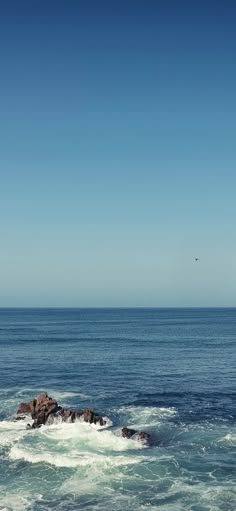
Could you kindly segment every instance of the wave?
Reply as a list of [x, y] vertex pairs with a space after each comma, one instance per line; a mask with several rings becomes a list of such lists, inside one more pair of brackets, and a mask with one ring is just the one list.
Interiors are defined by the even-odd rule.
[[166, 408], [167, 407], [143, 406], [124, 406], [117, 408], [113, 409], [116, 414], [125, 418], [122, 420], [127, 422], [130, 426], [131, 424], [139, 429], [149, 428], [153, 428], [160, 425], [163, 421], [170, 419], [176, 416], [178, 412], [177, 412], [176, 408], [172, 407]]
[[49, 389], [48, 392], [47, 390], [48, 395], [54, 396], [52, 397], [58, 401], [69, 398], [73, 398], [78, 397], [81, 399], [91, 399], [91, 397], [90, 395], [79, 392], [66, 391], [62, 391]]
[[67, 455], [63, 454], [50, 453], [46, 452], [40, 454], [29, 450], [28, 448], [21, 448], [17, 446], [14, 446], [9, 453], [9, 458], [13, 460], [24, 460], [31, 463], [43, 463], [59, 467], [77, 468], [78, 467], [91, 467], [94, 471], [94, 467], [100, 467], [103, 471], [111, 468], [137, 464], [148, 460], [145, 456], [136, 456], [129, 457], [124, 455], [118, 456], [98, 454], [91, 454], [90, 452], [81, 454], [75, 453], [71, 453]]
[[229, 433], [219, 440], [221, 442], [225, 442], [225, 441], [229, 443], [231, 445], [236, 445], [236, 432], [235, 434]]
[[[7, 439], [5, 451], [7, 463], [14, 463], [14, 470], [21, 466], [25, 493], [21, 496], [20, 480], [16, 481], [19, 486], [19, 501], [15, 500], [15, 490], [10, 492], [9, 502], [4, 495], [0, 497], [0, 511], [50, 511], [53, 507], [65, 511], [69, 509], [103, 510], [107, 507], [119, 511], [126, 509], [144, 511], [161, 509], [167, 511], [181, 511], [189, 509], [213, 509], [219, 511], [226, 508], [224, 502], [228, 502], [227, 511], [234, 511], [236, 499], [233, 477], [233, 465], [225, 466], [221, 462], [221, 457], [236, 441], [235, 429], [229, 431], [226, 426], [207, 423], [189, 425], [171, 420], [178, 414], [176, 408], [136, 407], [117, 407], [116, 412], [123, 418], [128, 417], [132, 422], [135, 416], [140, 423], [144, 422], [147, 428], [154, 423], [162, 424], [162, 431], [169, 430], [172, 434], [167, 443], [146, 448], [143, 444], [135, 440], [123, 438], [116, 427], [108, 428], [101, 431], [97, 426], [78, 422], [71, 424], [64, 423], [44, 426], [37, 430], [25, 431], [26, 421], [4, 421], [0, 423], [0, 438]], [[221, 479], [230, 468], [232, 477], [228, 477], [227, 487], [220, 483]], [[43, 502], [35, 499], [40, 477], [40, 489], [44, 496]], [[47, 478], [52, 478], [55, 494], [51, 494], [51, 482], [47, 483]], [[194, 508], [193, 501], [198, 502]], [[161, 431], [160, 425], [156, 430]]]
[[115, 466], [124, 465], [135, 462], [134, 458], [127, 457], [127, 451], [132, 451], [144, 449], [143, 443], [131, 439], [127, 439], [118, 434], [118, 431], [104, 430], [96, 426], [84, 423], [77, 422], [73, 424], [64, 423], [48, 426], [42, 426], [40, 430], [28, 431], [22, 431], [22, 427], [20, 428], [16, 427], [5, 429], [5, 433], [7, 432], [8, 443], [12, 444], [9, 453], [9, 458], [16, 460], [22, 459], [32, 463], [46, 463], [60, 467], [67, 467], [90, 466], [96, 464], [107, 466]]
[[30, 505], [32, 504], [32, 498], [31, 498], [27, 495], [28, 496], [23, 496], [19, 495], [19, 492], [10, 494], [8, 491], [6, 496], [0, 496], [0, 510], [3, 511], [25, 511], [30, 509]]
[[28, 432], [26, 428], [27, 423], [31, 421], [27, 419], [24, 420], [20, 421], [1, 421], [0, 424], [0, 445], [1, 447], [11, 445], [16, 442], [17, 442], [26, 436], [27, 436]]

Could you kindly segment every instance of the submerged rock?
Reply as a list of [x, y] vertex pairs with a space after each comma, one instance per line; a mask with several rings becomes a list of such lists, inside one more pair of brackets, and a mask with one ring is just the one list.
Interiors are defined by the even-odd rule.
[[148, 442], [150, 439], [150, 435], [147, 433], [142, 431], [138, 433], [138, 437], [137, 439], [139, 440]]
[[123, 427], [122, 430], [122, 436], [125, 438], [130, 438], [137, 433], [137, 431], [126, 427]]
[[125, 438], [134, 438], [138, 440], [145, 441], [149, 441], [150, 437], [151, 436], [147, 433], [142, 431], [140, 432], [130, 428], [124, 427], [122, 429], [122, 436]]

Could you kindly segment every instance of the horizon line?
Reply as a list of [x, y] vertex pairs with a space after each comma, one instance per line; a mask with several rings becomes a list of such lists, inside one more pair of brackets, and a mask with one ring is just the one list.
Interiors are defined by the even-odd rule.
[[144, 310], [151, 309], [155, 310], [158, 309], [236, 309], [236, 305], [226, 306], [218, 306], [220, 305], [215, 306], [209, 305], [211, 306], [186, 306], [181, 306], [0, 306], [0, 310], [4, 310], [15, 309], [13, 310], [26, 309], [32, 310], [34, 309], [61, 310], [70, 309], [77, 310], [81, 309], [86, 310], [105, 310], [103, 309], [112, 310], [116, 309], [119, 310], [129, 309], [127, 310], [140, 309]]

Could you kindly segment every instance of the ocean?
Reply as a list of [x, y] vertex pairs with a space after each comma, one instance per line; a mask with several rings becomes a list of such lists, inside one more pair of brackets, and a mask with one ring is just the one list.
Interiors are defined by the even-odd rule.
[[[0, 511], [6, 511], [104, 511], [236, 511], [236, 309], [188, 309], [0, 309]], [[77, 422], [73, 424], [59, 423], [33, 430], [26, 430], [26, 421], [15, 421], [14, 416], [20, 403], [36, 397], [44, 390], [61, 405], [75, 409], [93, 408], [99, 414], [108, 417], [107, 427], [103, 427]], [[149, 445], [135, 439], [122, 438], [121, 431], [123, 425], [150, 433]]]

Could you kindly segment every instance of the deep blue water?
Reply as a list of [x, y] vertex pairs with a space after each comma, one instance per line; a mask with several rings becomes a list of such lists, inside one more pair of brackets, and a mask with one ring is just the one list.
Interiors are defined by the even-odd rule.
[[[14, 511], [19, 510], [45, 511], [56, 509], [60, 511], [112, 509], [116, 511], [136, 510], [189, 511], [236, 511], [236, 309], [0, 309], [0, 510]], [[99, 429], [82, 423], [47, 426], [35, 431], [26, 431], [24, 422], [14, 422], [14, 415], [20, 403], [35, 397], [45, 390], [62, 405], [77, 409], [91, 407], [111, 420], [107, 429]], [[120, 435], [120, 429], [126, 425], [151, 433], [150, 447], [137, 441], [124, 439]]]

